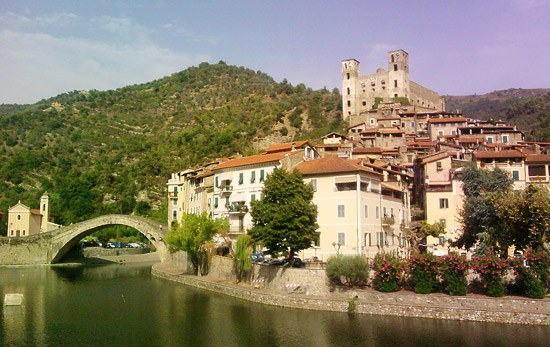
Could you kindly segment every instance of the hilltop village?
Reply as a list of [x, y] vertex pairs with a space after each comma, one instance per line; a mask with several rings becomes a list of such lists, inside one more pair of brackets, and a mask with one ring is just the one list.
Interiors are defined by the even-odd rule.
[[534, 182], [550, 184], [550, 143], [528, 142], [520, 130], [501, 121], [484, 121], [466, 118], [462, 114], [445, 112], [445, 100], [435, 92], [409, 80], [408, 53], [402, 50], [388, 52], [388, 71], [381, 68], [373, 74], [360, 76], [360, 62], [352, 58], [342, 61], [342, 93], [343, 117], [349, 124], [345, 133], [328, 133], [316, 144], [300, 141], [272, 145], [257, 155], [244, 157], [240, 155], [218, 159], [195, 168], [189, 168], [172, 174], [168, 181], [168, 223], [179, 222], [185, 213], [207, 213], [215, 218], [229, 218], [229, 236], [233, 239], [253, 226], [249, 210], [250, 202], [262, 198], [263, 181], [275, 168], [298, 169], [314, 190], [313, 202], [318, 206], [318, 237], [314, 245], [301, 253], [302, 258], [325, 260], [336, 254], [373, 256], [382, 251], [406, 255], [410, 245], [411, 233], [423, 222], [444, 224], [445, 233], [438, 238], [428, 237], [425, 247], [435, 255], [445, 255], [451, 250], [450, 242], [460, 235], [460, 227], [457, 217], [463, 202], [460, 177], [463, 166], [469, 162], [487, 169], [501, 168], [515, 180], [514, 188], [521, 189]]

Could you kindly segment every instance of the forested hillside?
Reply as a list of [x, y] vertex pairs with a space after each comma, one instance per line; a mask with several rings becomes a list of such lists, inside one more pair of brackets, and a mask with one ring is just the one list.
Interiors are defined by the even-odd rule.
[[[108, 91], [71, 92], [31, 105], [1, 105], [0, 114], [0, 211], [6, 213], [8, 208], [19, 200], [33, 208], [37, 208], [40, 195], [45, 191], [49, 191], [52, 201], [52, 210], [58, 223], [67, 224], [105, 213], [133, 213], [154, 215], [158, 218], [166, 218], [164, 189], [169, 173], [203, 163], [214, 158], [239, 153], [252, 154], [266, 147], [271, 143], [299, 139], [316, 139], [329, 132], [341, 130], [341, 96], [326, 90], [314, 91], [301, 84], [295, 87], [284, 81], [278, 84], [268, 75], [241, 67], [229, 66], [222, 62], [216, 64], [203, 64], [152, 82]], [[0, 231], [5, 232], [5, 222], [0, 224]], [[52, 107], [52, 102], [60, 102], [62, 106]]]
[[488, 120], [490, 119], [499, 120], [504, 120], [513, 125], [517, 125], [520, 130], [524, 131], [529, 140], [550, 141], [550, 89], [508, 89], [510, 90], [497, 91], [483, 95], [455, 96], [445, 96], [446, 102], [446, 110], [454, 112], [459, 109], [466, 117]]

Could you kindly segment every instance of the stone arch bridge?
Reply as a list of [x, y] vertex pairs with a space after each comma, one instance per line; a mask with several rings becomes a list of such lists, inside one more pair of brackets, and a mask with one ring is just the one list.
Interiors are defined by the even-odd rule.
[[33, 236], [14, 238], [0, 237], [0, 265], [52, 264], [59, 262], [67, 253], [71, 249], [83, 238], [103, 228], [116, 225], [124, 225], [135, 229], [148, 238], [156, 248], [161, 261], [164, 261], [168, 255], [168, 251], [163, 239], [168, 231], [168, 226], [142, 217], [123, 215], [105, 215], [85, 221], [69, 225], [53, 231]]

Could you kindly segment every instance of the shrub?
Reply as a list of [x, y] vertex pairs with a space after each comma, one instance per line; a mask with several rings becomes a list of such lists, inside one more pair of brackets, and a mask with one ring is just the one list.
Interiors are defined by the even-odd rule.
[[415, 293], [424, 294], [428, 294], [435, 290], [438, 284], [437, 277], [439, 264], [435, 257], [431, 254], [428, 253], [410, 257], [408, 264], [408, 268], [415, 284], [414, 289]]
[[445, 289], [450, 295], [456, 296], [467, 295], [467, 281], [466, 277], [469, 266], [468, 261], [463, 257], [455, 253], [451, 253], [443, 258], [441, 265], [441, 271], [444, 283]]
[[506, 295], [506, 288], [503, 282], [503, 277], [508, 265], [507, 260], [492, 256], [486, 256], [484, 257], [476, 258], [473, 262], [472, 266], [475, 271], [480, 274], [484, 286], [487, 290], [487, 295], [494, 297], [500, 297]]
[[342, 277], [346, 280], [343, 282], [349, 286], [363, 286], [367, 284], [369, 276], [369, 270], [368, 261], [362, 256], [339, 256], [328, 259], [326, 273], [331, 281], [336, 284], [342, 284]]
[[394, 255], [386, 253], [377, 253], [373, 261], [372, 266], [375, 272], [373, 283], [376, 289], [383, 292], [392, 292], [400, 290], [400, 282], [402, 278], [403, 267], [403, 263], [400, 258]]
[[516, 281], [523, 290], [523, 294], [528, 297], [540, 299], [544, 298], [547, 293], [548, 285], [548, 278], [550, 270], [550, 256], [546, 253], [527, 250], [523, 257], [515, 259], [511, 262], [512, 267], [516, 275]]

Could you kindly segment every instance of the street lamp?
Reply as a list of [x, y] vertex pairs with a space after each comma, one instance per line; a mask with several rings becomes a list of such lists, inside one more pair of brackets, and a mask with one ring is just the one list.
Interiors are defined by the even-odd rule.
[[339, 255], [339, 251], [341, 246], [340, 243], [333, 242], [332, 245], [335, 249], [337, 254], [338, 257]]

